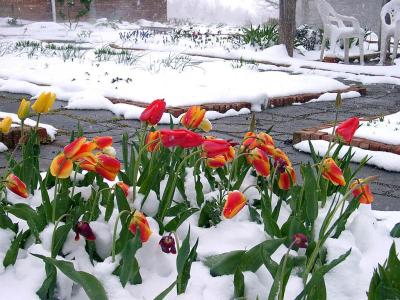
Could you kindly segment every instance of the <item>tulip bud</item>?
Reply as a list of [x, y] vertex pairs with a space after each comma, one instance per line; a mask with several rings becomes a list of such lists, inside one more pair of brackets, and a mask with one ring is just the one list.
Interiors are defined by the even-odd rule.
[[82, 221], [81, 221], [76, 224], [75, 229], [76, 234], [75, 239], [77, 242], [79, 239], [80, 234], [82, 236], [87, 240], [92, 241], [96, 240], [96, 237], [93, 232], [88, 222]]
[[307, 236], [302, 233], [298, 233], [293, 235], [293, 242], [296, 247], [301, 248], [307, 248], [308, 246], [308, 240]]
[[342, 100], [341, 93], [337, 93], [335, 104], [336, 108], [340, 108], [342, 105]]
[[4, 134], [7, 134], [10, 130], [12, 123], [12, 118], [10, 117], [5, 117], [0, 123], [0, 132]]
[[145, 110], [141, 113], [140, 117], [140, 121], [145, 122], [151, 125], [156, 125], [161, 119], [165, 110], [166, 104], [164, 100], [165, 99], [157, 99], [159, 100], [155, 100], [147, 106]]
[[125, 195], [125, 197], [127, 197], [129, 193], [129, 186], [123, 182], [121, 181], [122, 182], [117, 182], [116, 185], [117, 185], [121, 188]]
[[355, 117], [353, 117], [343, 122], [336, 128], [335, 132], [337, 137], [347, 143], [351, 142], [354, 135], [359, 126], [359, 119]]
[[28, 117], [30, 108], [30, 102], [25, 99], [22, 99], [17, 113], [18, 117], [20, 120], [24, 120]]
[[142, 242], [146, 242], [150, 238], [151, 232], [152, 234], [150, 227], [144, 214], [136, 210], [133, 215], [130, 222], [129, 229], [133, 234], [136, 234], [137, 228], [138, 227], [140, 231], [140, 238]]
[[365, 179], [358, 179], [351, 183], [350, 188], [351, 190], [352, 188], [352, 193], [355, 198], [360, 197], [358, 201], [362, 204], [370, 204], [374, 201], [374, 197], [370, 189], [369, 185], [364, 183]]
[[326, 158], [322, 163], [322, 175], [325, 179], [329, 180], [332, 184], [337, 185], [343, 186], [347, 183], [346, 182], [341, 169], [340, 169], [332, 158]]
[[12, 173], [11, 173], [6, 177], [4, 185], [10, 190], [21, 197], [26, 198], [28, 197], [28, 193], [27, 188], [24, 182], [21, 181], [19, 177]]
[[201, 108], [200, 106], [193, 106], [189, 108], [189, 109], [182, 117], [181, 121], [182, 125], [188, 129], [195, 129], [199, 127], [203, 120], [205, 116], [206, 110]]

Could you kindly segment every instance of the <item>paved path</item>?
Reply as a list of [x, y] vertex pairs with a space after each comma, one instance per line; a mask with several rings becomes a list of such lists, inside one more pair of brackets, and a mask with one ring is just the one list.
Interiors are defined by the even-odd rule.
[[[56, 153], [69, 141], [69, 136], [72, 130], [77, 130], [78, 122], [83, 129], [87, 137], [93, 137], [97, 135], [112, 135], [118, 153], [123, 133], [127, 131], [131, 137], [139, 126], [139, 122], [134, 120], [122, 120], [110, 112], [100, 110], [96, 111], [92, 110], [84, 111], [63, 109], [65, 103], [57, 102], [56, 109], [51, 113], [42, 117], [43, 122], [56, 126], [59, 130], [56, 140], [53, 144], [42, 147], [41, 160], [43, 169], [47, 167]], [[332, 121], [334, 117], [334, 102], [318, 102], [296, 106], [292, 106], [270, 109], [257, 113], [257, 130], [265, 130], [273, 125], [272, 135], [276, 141], [278, 146], [287, 152], [291, 160], [297, 165], [310, 160], [310, 156], [293, 149], [291, 142], [293, 132], [297, 130], [318, 125], [322, 123]], [[340, 115], [340, 119], [345, 119], [352, 116], [366, 117], [392, 113], [400, 111], [400, 86], [379, 84], [368, 86], [368, 95], [362, 98], [345, 100]], [[374, 208], [384, 210], [400, 210], [400, 173], [394, 173], [367, 166], [361, 171], [361, 176], [379, 175], [379, 180], [371, 186], [376, 197]], [[225, 118], [213, 121], [214, 129], [213, 134], [225, 138], [232, 138], [239, 141], [249, 126], [250, 115]], [[6, 93], [0, 93], [0, 111], [16, 112], [22, 95], [18, 95]], [[0, 157], [0, 170], [4, 168], [6, 164], [4, 152]]]

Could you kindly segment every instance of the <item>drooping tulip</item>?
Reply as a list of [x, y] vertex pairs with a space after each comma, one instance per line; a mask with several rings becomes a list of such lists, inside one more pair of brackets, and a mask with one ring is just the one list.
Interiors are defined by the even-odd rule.
[[270, 155], [272, 155], [273, 151], [275, 148], [275, 144], [273, 138], [268, 134], [264, 132], [261, 132], [257, 134], [257, 147], [264, 151], [265, 152]]
[[159, 242], [160, 247], [163, 252], [169, 254], [169, 253], [174, 254], [176, 254], [175, 239], [170, 235], [166, 236], [163, 236]]
[[76, 235], [75, 236], [75, 240], [78, 241], [81, 234], [85, 239], [89, 241], [93, 241], [96, 240], [96, 237], [93, 232], [88, 222], [83, 221], [79, 221], [76, 225], [75, 227], [75, 231]]
[[204, 139], [201, 135], [185, 129], [179, 129], [169, 130], [165, 129], [160, 131], [161, 135], [161, 141], [164, 147], [173, 147], [178, 146], [184, 148], [191, 148], [201, 146], [204, 140]]
[[18, 117], [20, 120], [24, 120], [28, 117], [30, 108], [30, 101], [25, 100], [27, 99], [22, 99], [19, 107], [17, 113]]
[[347, 183], [346, 182], [341, 169], [340, 169], [332, 158], [326, 158], [322, 163], [322, 175], [325, 179], [329, 180], [332, 184], [337, 185], [343, 186]]
[[233, 192], [229, 192], [224, 205], [223, 209], [223, 213], [224, 217], [228, 219], [232, 218], [246, 205], [247, 201], [247, 200], [243, 193], [239, 191], [231, 191]]
[[285, 161], [288, 166], [291, 166], [292, 164], [290, 160], [284, 151], [279, 148], [276, 148], [272, 150], [272, 155], [275, 161], [278, 159], [281, 159]]
[[68, 178], [72, 172], [73, 168], [73, 162], [72, 160], [67, 158], [64, 153], [60, 153], [54, 158], [53, 159], [50, 166], [50, 173], [55, 177], [62, 179]]
[[243, 151], [250, 151], [257, 147], [258, 143], [257, 138], [257, 134], [253, 132], [246, 132], [244, 136], [241, 149]]
[[161, 139], [161, 135], [160, 131], [156, 130], [158, 131], [153, 131], [148, 133], [146, 137], [146, 141], [145, 142], [147, 146], [147, 151], [152, 152], [156, 152], [160, 149]]
[[96, 160], [95, 171], [97, 173], [106, 179], [111, 181], [115, 180], [115, 179], [118, 174], [120, 170], [120, 163], [116, 158], [109, 156], [105, 154], [100, 154], [96, 156], [97, 162]]
[[351, 142], [355, 133], [359, 126], [359, 120], [357, 117], [353, 117], [343, 122], [337, 127], [335, 132], [336, 134], [339, 138], [347, 143]]
[[293, 241], [294, 245], [298, 247], [299, 248], [307, 248], [308, 246], [308, 239], [306, 235], [302, 233], [298, 233], [293, 235]]
[[224, 155], [218, 155], [216, 156], [211, 158], [207, 158], [206, 161], [207, 166], [211, 167], [212, 168], [219, 168], [224, 167], [227, 161]]
[[360, 195], [359, 202], [362, 204], [370, 204], [374, 201], [374, 197], [372, 193], [368, 184], [364, 183], [365, 179], [358, 179], [351, 183], [350, 188], [354, 197], [359, 197]]
[[6, 178], [4, 184], [7, 188], [13, 192], [21, 197], [26, 198], [28, 197], [28, 193], [27, 188], [24, 182], [22, 182], [20, 178], [14, 174], [12, 173], [10, 173]]
[[49, 92], [42, 92], [32, 106], [32, 109], [37, 113], [47, 113], [53, 106], [56, 99], [56, 97], [55, 93]]
[[12, 118], [10, 117], [6, 117], [1, 121], [0, 122], [0, 132], [4, 134], [7, 134], [10, 130], [12, 123]]
[[164, 99], [159, 99], [155, 100], [147, 106], [141, 114], [139, 119], [141, 120], [139, 121], [145, 122], [151, 125], [156, 125], [161, 119], [165, 110], [166, 106]]
[[150, 227], [146, 218], [144, 214], [136, 210], [133, 215], [130, 222], [129, 229], [133, 234], [136, 234], [137, 228], [138, 227], [140, 231], [140, 238], [142, 242], [147, 242], [152, 232], [151, 231]]

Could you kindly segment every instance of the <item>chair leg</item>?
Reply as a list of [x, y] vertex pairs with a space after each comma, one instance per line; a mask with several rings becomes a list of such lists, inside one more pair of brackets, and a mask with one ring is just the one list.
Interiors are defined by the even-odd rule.
[[364, 65], [364, 37], [362, 34], [359, 38], [359, 42], [360, 56], [360, 65]]
[[327, 39], [325, 33], [323, 36], [322, 45], [321, 43], [321, 48], [320, 61], [323, 61], [325, 48], [326, 47], [326, 43]]
[[344, 62], [345, 64], [349, 64], [349, 39], [347, 38], [342, 39], [344, 40]]
[[395, 60], [397, 56], [398, 47], [400, 36], [400, 35], [396, 35], [394, 38], [394, 44], [393, 49], [392, 60]]
[[387, 36], [382, 34], [381, 41], [380, 59], [380, 60], [379, 64], [383, 65], [385, 63], [386, 59], [387, 43]]

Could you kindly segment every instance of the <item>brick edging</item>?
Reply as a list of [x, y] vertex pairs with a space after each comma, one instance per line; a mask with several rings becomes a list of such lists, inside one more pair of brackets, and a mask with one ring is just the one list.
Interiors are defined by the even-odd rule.
[[[1, 142], [6, 145], [9, 149], [12, 148], [16, 147], [20, 141], [21, 135], [21, 131], [20, 127], [11, 127], [10, 131], [6, 134], [0, 133], [0, 142]], [[51, 143], [51, 139], [47, 132], [45, 128], [39, 127], [38, 129], [38, 133], [39, 139], [41, 144], [47, 144]], [[21, 143], [26, 143], [27, 138], [28, 134], [32, 127], [26, 126], [24, 129], [24, 139]]]
[[367, 95], [367, 91], [366, 87], [362, 86], [352, 86], [345, 89], [325, 92], [319, 93], [309, 93], [287, 96], [270, 98], [268, 101], [267, 107], [269, 108], [286, 106], [291, 105], [294, 103], [305, 103], [318, 98], [322, 95], [326, 93], [342, 93], [354, 91], [358, 92], [363, 96]]
[[[326, 132], [321, 132], [322, 129], [330, 128], [334, 125], [330, 124], [326, 124], [311, 128], [307, 128], [297, 131], [293, 133], [293, 145], [294, 145], [302, 141], [311, 140], [322, 140], [329, 141], [332, 139], [332, 135]], [[378, 142], [363, 138], [354, 137], [349, 145], [356, 147], [366, 150], [388, 152], [400, 155], [400, 145], [394, 145]], [[369, 121], [377, 118], [366, 118], [364, 119], [359, 119], [362, 121]]]

